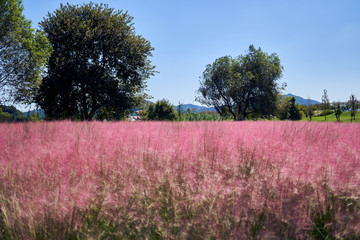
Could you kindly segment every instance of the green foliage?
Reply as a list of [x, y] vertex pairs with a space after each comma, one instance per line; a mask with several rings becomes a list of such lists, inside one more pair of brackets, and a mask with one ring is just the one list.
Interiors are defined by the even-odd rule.
[[301, 108], [302, 111], [309, 120], [310, 121], [312, 121], [312, 119], [315, 114], [315, 112], [317, 109], [315, 105], [302, 105]]
[[[339, 101], [333, 104], [334, 108], [334, 113], [338, 122], [340, 122], [340, 117], [344, 110], [344, 108], [342, 104]], [[351, 120], [352, 122], [352, 118], [351, 116]]]
[[221, 115], [220, 114], [216, 112], [210, 111], [199, 112], [193, 111], [188, 108], [186, 112], [182, 112], [182, 114], [178, 116], [178, 121], [214, 121], [231, 120], [232, 118], [231, 116]]
[[125, 110], [120, 112], [117, 108], [113, 108], [107, 107], [109, 108], [100, 108], [97, 112], [95, 118], [98, 120], [125, 120], [128, 115], [130, 110]]
[[184, 114], [183, 109], [183, 104], [179, 102], [179, 104], [177, 108], [178, 119], [182, 119]]
[[291, 97], [290, 100], [289, 115], [289, 119], [292, 120], [301, 120], [301, 114], [299, 108], [299, 106], [295, 104], [295, 100], [296, 101], [295, 97]]
[[3, 100], [8, 100], [17, 102], [28, 103], [33, 102], [41, 81], [46, 64], [51, 52], [51, 47], [48, 40], [43, 32], [32, 29], [30, 21], [25, 19], [23, 13], [23, 6], [20, 0], [2, 0], [0, 3], [0, 90], [3, 94]]
[[355, 96], [354, 94], [351, 94], [349, 101], [347, 102], [347, 106], [351, 113], [351, 123], [354, 119], [355, 120], [356, 113], [359, 108], [360, 107], [359, 102]]
[[218, 59], [212, 64], [207, 65], [206, 69], [203, 74], [198, 93], [197, 101], [208, 106], [214, 106], [217, 111], [223, 115], [230, 113], [235, 120], [243, 120], [251, 116], [269, 116], [275, 113], [277, 97], [281, 88], [276, 81], [281, 78], [283, 68], [280, 64], [280, 60], [276, 54], [269, 55], [260, 49], [257, 49], [251, 44], [247, 54], [243, 56], [241, 55], [235, 59], [229, 56], [222, 57]]
[[[343, 107], [344, 111], [342, 112], [340, 122], [351, 122], [351, 112], [349, 111], [345, 111], [346, 109], [343, 104], [342, 102], [341, 104]], [[327, 116], [327, 122], [336, 122], [337, 120], [334, 112], [332, 109], [332, 113], [328, 115]], [[316, 114], [316, 115], [313, 116], [312, 121], [323, 122], [324, 122], [324, 117]], [[360, 122], [360, 118], [355, 119], [357, 120], [353, 120], [353, 122]]]
[[117, 119], [121, 118], [144, 98], [148, 96], [144, 93], [147, 79], [154, 74], [154, 68], [148, 59], [153, 49], [148, 41], [135, 33], [131, 17], [127, 12], [117, 11], [103, 4], [90, 3], [81, 5], [61, 5], [59, 9], [50, 14], [40, 23], [54, 49], [49, 61], [48, 74], [44, 79], [36, 99], [37, 103], [45, 110], [46, 116], [50, 119], [64, 119], [68, 118], [84, 120], [97, 119]]
[[[196, 110], [188, 108], [185, 110], [183, 106], [180, 102], [176, 109], [176, 119], [173, 120], [182, 121], [214, 121], [229, 120], [233, 118], [230, 116], [223, 115], [225, 116], [223, 116], [216, 112], [212, 111], [207, 111], [197, 112]], [[144, 110], [140, 112], [141, 119], [156, 120], [160, 120], [157, 115], [156, 112], [156, 104], [150, 103], [151, 104], [147, 104], [145, 112]], [[171, 104], [167, 102], [167, 104]]]
[[0, 105], [0, 122], [18, 122], [31, 121], [36, 122], [41, 120], [41, 118], [38, 111], [31, 111], [31, 115], [29, 111], [26, 115], [17, 109], [13, 106], [10, 106]]
[[11, 120], [12, 115], [11, 114], [7, 112], [3, 112], [1, 108], [0, 109], [0, 122], [10, 122]]
[[8, 106], [0, 105], [0, 121], [3, 122], [16, 122], [25, 121], [26, 119], [24, 114], [18, 110], [13, 106]]
[[151, 103], [150, 104], [147, 111], [147, 119], [150, 120], [164, 120], [173, 121], [177, 119], [177, 114], [173, 106], [168, 100], [162, 99], [163, 100], [158, 100], [155, 104]]
[[32, 113], [28, 118], [29, 121], [36, 122], [41, 120], [41, 119], [37, 111], [33, 111]]
[[329, 109], [325, 111], [322, 111], [322, 110], [318, 112], [319, 113], [315, 115], [318, 116], [322, 116], [322, 117], [326, 116], [328, 120], [328, 116], [334, 113], [334, 110], [333, 109]]
[[148, 107], [146, 115], [145, 115], [147, 120], [156, 120], [155, 111], [155, 107], [154, 103], [150, 103]]
[[296, 99], [293, 97], [285, 97], [280, 100], [277, 111], [277, 117], [281, 120], [301, 120], [300, 106], [297, 104], [295, 104]]
[[278, 101], [278, 105], [276, 115], [280, 120], [284, 120], [289, 119], [289, 115], [290, 101], [290, 97], [280, 97]]

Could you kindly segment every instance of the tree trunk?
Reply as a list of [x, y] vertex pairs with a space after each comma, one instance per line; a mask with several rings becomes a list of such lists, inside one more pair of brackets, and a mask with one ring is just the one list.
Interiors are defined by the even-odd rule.
[[81, 96], [82, 94], [81, 99], [82, 108], [81, 117], [80, 115], [81, 120], [89, 120], [87, 103], [86, 102], [86, 93], [85, 88], [83, 84], [81, 84]]
[[233, 116], [234, 120], [237, 120], [236, 114], [235, 113], [231, 107], [232, 106], [227, 105], [229, 111]]

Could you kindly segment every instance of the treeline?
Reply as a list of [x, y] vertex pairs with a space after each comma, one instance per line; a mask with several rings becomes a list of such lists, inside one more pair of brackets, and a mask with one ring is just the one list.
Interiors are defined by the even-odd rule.
[[346, 110], [346, 112], [350, 112], [350, 121], [351, 123], [354, 119], [355, 121], [356, 114], [360, 106], [359, 102], [355, 95], [356, 94], [351, 94], [348, 101], [346, 102], [335, 101], [331, 103], [330, 102], [326, 89], [324, 89], [323, 92], [322, 99], [322, 103], [317, 105], [321, 111], [321, 116], [324, 116], [324, 120], [326, 121], [328, 115], [333, 114], [334, 114], [336, 118], [336, 122], [341, 120], [341, 116]]
[[41, 120], [41, 119], [38, 112], [36, 111], [29, 112], [29, 113], [25, 115], [25, 114], [17, 109], [13, 106], [8, 106], [0, 105], [0, 122], [16, 122], [33, 121], [37, 121]]
[[350, 122], [355, 121], [356, 114], [360, 107], [359, 102], [354, 94], [351, 94], [349, 100], [345, 102], [335, 101], [331, 103], [325, 89], [322, 96], [322, 102], [318, 104], [310, 105], [303, 105], [295, 104], [295, 98], [288, 97], [283, 99], [278, 107], [278, 113], [277, 117], [281, 120], [300, 120], [306, 118], [310, 121], [312, 121], [313, 117], [325, 117], [322, 119], [326, 122], [330, 115], [334, 115], [337, 121], [341, 121], [341, 117], [344, 112], [349, 112], [350, 118]]
[[[185, 110], [184, 109], [182, 104], [179, 104], [176, 109], [168, 100], [163, 99], [153, 103], [147, 103], [142, 109], [136, 112], [137, 117], [131, 118], [135, 120], [166, 121], [215, 121], [234, 120], [233, 115], [228, 111], [226, 107], [221, 108], [220, 112], [212, 111], [203, 111], [199, 112], [195, 110], [189, 108]], [[301, 120], [303, 115], [302, 110], [306, 107], [295, 104], [295, 97], [280, 97], [275, 115], [266, 117], [259, 116], [258, 114], [249, 114], [247, 118], [249, 120], [272, 120], [276, 118], [283, 120]]]
[[176, 109], [167, 99], [157, 100], [156, 103], [146, 103], [140, 111], [139, 109], [136, 113], [137, 117], [131, 119], [137, 120], [160, 121], [216, 121], [229, 120], [232, 118], [228, 116], [223, 116], [213, 111], [203, 111], [199, 112], [193, 109], [188, 108], [185, 110], [182, 104], [179, 104]]
[[[324, 122], [328, 116], [334, 114], [337, 121], [341, 121], [341, 115], [345, 112], [350, 112], [350, 121], [355, 120], [356, 113], [360, 106], [358, 101], [354, 94], [352, 94], [347, 102], [336, 102], [330, 103], [329, 101], [325, 101], [322, 103], [311, 105], [300, 105], [296, 103], [296, 98], [287, 96], [279, 96], [278, 100], [276, 104], [276, 109], [273, 115], [267, 117], [256, 115], [257, 114], [247, 116], [247, 120], [288, 120], [295, 121], [307, 119], [308, 121], [312, 121], [314, 117], [324, 117]], [[199, 112], [188, 108], [185, 112], [181, 103], [175, 110], [174, 106], [167, 100], [163, 99], [153, 103], [145, 103], [142, 108], [135, 113], [135, 117], [129, 119], [131, 120], [170, 121], [213, 121], [234, 120], [232, 114], [226, 111], [226, 107], [221, 108], [220, 112], [208, 111]]]
[[[329, 119], [329, 116], [335, 115], [337, 121], [341, 121], [341, 117], [344, 112], [348, 112], [350, 115], [350, 121], [355, 120], [356, 114], [359, 107], [359, 102], [354, 95], [351, 95], [350, 100], [346, 102], [335, 102], [327, 104], [322, 103], [311, 105], [300, 105], [296, 103], [295, 97], [283, 96], [279, 98], [275, 115], [268, 118], [263, 118], [256, 116], [249, 116], [248, 120], [260, 120], [264, 119], [273, 120], [277, 119], [282, 120], [290, 120], [294, 121], [307, 119], [308, 121], [312, 121], [314, 117], [319, 121], [319, 117], [324, 117], [324, 120]], [[146, 102], [142, 104], [142, 108], [134, 111], [126, 120], [159, 121], [220, 121], [233, 120], [233, 116], [229, 113], [225, 114], [224, 109], [221, 114], [215, 111], [198, 111], [195, 109], [186, 108], [180, 103], [176, 108], [165, 98], [154, 103]], [[38, 121], [45, 118], [37, 111], [30, 111], [24, 114], [13, 106], [8, 106], [0, 105], [0, 122]]]

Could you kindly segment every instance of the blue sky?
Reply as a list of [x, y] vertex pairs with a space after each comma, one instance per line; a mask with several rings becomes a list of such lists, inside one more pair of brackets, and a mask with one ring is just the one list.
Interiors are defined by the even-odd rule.
[[[104, 0], [92, 2], [102, 2], [118, 10], [125, 10], [134, 18], [133, 22], [137, 33], [150, 41], [155, 50], [151, 59], [159, 73], [148, 80], [148, 93], [154, 97], [153, 101], [165, 98], [174, 104], [183, 103], [195, 103], [196, 91], [199, 87], [199, 79], [207, 64], [214, 62], [217, 58], [227, 55], [235, 57], [241, 54], [245, 54], [250, 44], [270, 54], [277, 53], [284, 68], [283, 77], [279, 82], [287, 82], [287, 87], [284, 93], [292, 93], [296, 95], [321, 101], [323, 89], [327, 89], [330, 101], [346, 101], [353, 92], [360, 99], [360, 0], [304, 0], [300, 1], [284, 0], [256, 0], [252, 1], [232, 0], [215, 1], [211, 0], [184, 0], [180, 1], [162, 0]], [[33, 21], [33, 27], [38, 27], [38, 23], [49, 13], [60, 7], [60, 3], [82, 4], [91, 1], [31, 0], [23, 0], [25, 17]]]

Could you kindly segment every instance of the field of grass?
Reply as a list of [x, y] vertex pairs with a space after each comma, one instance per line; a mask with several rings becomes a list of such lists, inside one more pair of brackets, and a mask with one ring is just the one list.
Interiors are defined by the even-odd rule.
[[[340, 122], [351, 122], [350, 120], [351, 119], [350, 115], [350, 111], [345, 111], [347, 112], [343, 112], [340, 117]], [[336, 117], [334, 113], [332, 113], [326, 117], [326, 122], [335, 122], [337, 121]], [[312, 117], [312, 121], [325, 122], [325, 117], [323, 116]], [[354, 122], [360, 122], [360, 113], [357, 113], [355, 117], [356, 117], [355, 120], [351, 121]], [[304, 117], [303, 117], [302, 121], [308, 121], [308, 118]]]
[[0, 124], [0, 239], [360, 239], [360, 128], [360, 124], [307, 122], [169, 122], [63, 122]]

